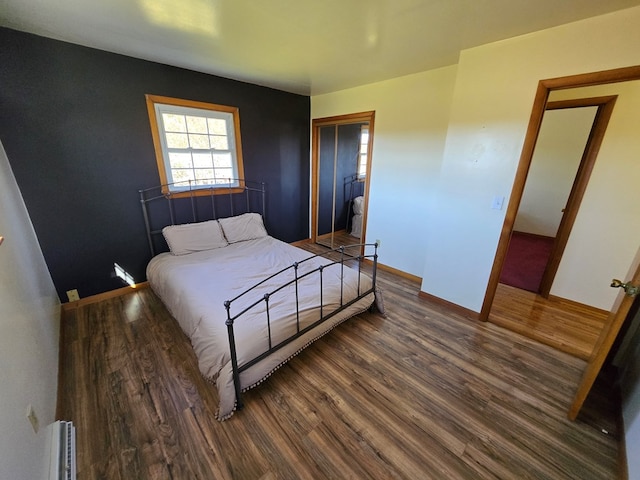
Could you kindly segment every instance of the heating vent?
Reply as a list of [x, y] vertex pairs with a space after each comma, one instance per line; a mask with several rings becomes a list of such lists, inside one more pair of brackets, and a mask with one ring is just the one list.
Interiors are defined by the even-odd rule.
[[65, 421], [57, 421], [47, 426], [47, 431], [49, 450], [49, 461], [48, 480], [76, 480], [76, 457], [75, 428], [71, 422]]

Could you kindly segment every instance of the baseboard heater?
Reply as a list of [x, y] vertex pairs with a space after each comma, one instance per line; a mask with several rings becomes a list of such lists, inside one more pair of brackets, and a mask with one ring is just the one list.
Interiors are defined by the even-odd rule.
[[76, 480], [76, 447], [75, 428], [72, 422], [68, 421], [57, 421], [47, 426], [47, 439], [49, 456], [48, 469], [48, 480]]

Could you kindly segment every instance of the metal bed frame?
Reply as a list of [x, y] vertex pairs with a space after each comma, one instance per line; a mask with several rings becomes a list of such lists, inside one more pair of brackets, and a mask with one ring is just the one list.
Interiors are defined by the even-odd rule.
[[[260, 213], [266, 221], [266, 187], [264, 182], [258, 182], [241, 179], [225, 179], [226, 183], [222, 186], [214, 187], [209, 186], [205, 187], [193, 180], [164, 184], [138, 191], [145, 224], [147, 237], [152, 257], [158, 253], [155, 248], [153, 238], [162, 233], [163, 226], [217, 219], [217, 212], [226, 206], [229, 216], [251, 212]], [[154, 230], [151, 225], [155, 223], [152, 217], [154, 213], [163, 213], [152, 211], [153, 205], [164, 204], [170, 220], [162, 222], [162, 227]], [[259, 208], [252, 208], [251, 196], [258, 196]], [[172, 186], [180, 186], [180, 190], [170, 191]], [[206, 182], [213, 179], [203, 179], [198, 182]], [[205, 208], [203, 203], [210, 204], [210, 208]], [[243, 204], [238, 208], [238, 198]], [[180, 218], [187, 219], [179, 222]]]
[[[347, 217], [345, 230], [350, 233], [350, 226], [352, 229], [352, 217], [351, 213], [353, 201], [359, 195], [354, 195], [354, 190], [356, 190], [356, 185], [364, 185], [364, 181], [357, 173], [348, 176], [344, 178], [343, 182], [344, 184], [345, 198], [348, 198]], [[359, 186], [357, 190], [364, 190], [363, 186], [361, 189]], [[349, 191], [348, 195], [346, 195], [347, 188]], [[364, 195], [364, 191], [363, 191], [361, 195]]]
[[[240, 374], [276, 351], [279, 350], [370, 294], [378, 295], [376, 287], [378, 243], [343, 246], [315, 255], [293, 264], [265, 278], [231, 299], [224, 302], [227, 315], [226, 325], [228, 334], [237, 410], [243, 407]], [[240, 182], [241, 191], [236, 187], [228, 187], [229, 192], [221, 196], [219, 188], [203, 188], [189, 182], [189, 187], [177, 194], [169, 192], [168, 184], [139, 191], [149, 246], [153, 257], [156, 253], [153, 240], [153, 236], [161, 233], [161, 229], [152, 229], [153, 219], [149, 204], [166, 200], [171, 225], [176, 224], [176, 202], [188, 203], [190, 214], [187, 218], [193, 222], [216, 219], [216, 206], [222, 197], [227, 197], [230, 215], [236, 215], [234, 205], [236, 197], [244, 197], [244, 213], [251, 211], [250, 193], [257, 194], [261, 200], [260, 209], [264, 219], [265, 211], [265, 184], [243, 180], [236, 180]], [[265, 318], [268, 335], [268, 350], [241, 365], [238, 364], [237, 351], [234, 330], [234, 323], [250, 310], [261, 304], [265, 304]], [[292, 285], [295, 291], [296, 333], [273, 346], [271, 335], [271, 321], [269, 307], [270, 296]], [[301, 329], [299, 307], [298, 284], [302, 279], [317, 275], [320, 291], [320, 319]], [[340, 265], [340, 306], [327, 312], [323, 301], [323, 270], [334, 265]], [[268, 281], [278, 277], [283, 278], [283, 283], [271, 291], [259, 297], [247, 307], [236, 313], [232, 313], [233, 303], [246, 296]], [[358, 280], [356, 297], [345, 302], [343, 297], [344, 281], [344, 268], [352, 268], [344, 264], [357, 262]], [[362, 264], [366, 260], [372, 263], [371, 277], [373, 286], [365, 290], [361, 289]], [[306, 262], [319, 257], [326, 258], [331, 262], [299, 275], [299, 267]], [[210, 197], [211, 206], [210, 215], [201, 215], [202, 206], [196, 201], [204, 197]], [[363, 253], [356, 256], [345, 254], [345, 250], [352, 247]], [[289, 272], [293, 272], [293, 280], [284, 279]], [[337, 254], [339, 259], [329, 260]], [[235, 180], [231, 178], [230, 184]]]

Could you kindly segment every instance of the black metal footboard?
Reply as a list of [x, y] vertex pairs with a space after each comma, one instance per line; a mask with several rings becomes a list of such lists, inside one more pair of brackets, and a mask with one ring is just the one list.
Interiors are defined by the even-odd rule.
[[[322, 254], [312, 256], [283, 269], [257, 283], [234, 298], [225, 302], [227, 317], [226, 323], [228, 332], [237, 410], [243, 407], [241, 395], [240, 373], [246, 370], [270, 355], [279, 350], [368, 295], [376, 292], [377, 258], [378, 243], [370, 244], [351, 245], [347, 247], [342, 246]], [[234, 330], [234, 322], [261, 303], [265, 304], [265, 318], [268, 334], [268, 350], [239, 366]], [[293, 285], [295, 290], [296, 333], [274, 345], [272, 340], [269, 301], [270, 296]], [[304, 328], [300, 327], [300, 308], [298, 290], [299, 282], [304, 278], [317, 278], [320, 291], [319, 319]], [[326, 311], [323, 295], [323, 270], [334, 265], [340, 265], [340, 303], [339, 307]], [[269, 292], [264, 294], [237, 313], [232, 314], [232, 305], [239, 299], [245, 297], [262, 285], [275, 278], [282, 277], [293, 272], [294, 278], [286, 281]], [[344, 268], [351, 268], [344, 263], [357, 262], [357, 296], [345, 302], [343, 297], [344, 285]], [[299, 275], [299, 267], [304, 263], [319, 257], [327, 258], [338, 253], [340, 258]], [[372, 261], [371, 287], [361, 291], [361, 282], [362, 264], [366, 258]], [[355, 247], [359, 251], [365, 252], [356, 257], [345, 255], [345, 249]], [[373, 254], [366, 254], [367, 248], [373, 248]]]

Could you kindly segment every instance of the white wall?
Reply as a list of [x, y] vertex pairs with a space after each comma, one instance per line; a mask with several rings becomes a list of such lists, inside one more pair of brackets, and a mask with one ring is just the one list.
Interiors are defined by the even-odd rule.
[[549, 110], [545, 112], [523, 194], [514, 225], [516, 231], [551, 237], [555, 237], [585, 148], [594, 119], [597, 107], [582, 107], [567, 109]]
[[[0, 143], [0, 234], [6, 238], [0, 248], [0, 366], [0, 442], [0, 479], [40, 479], [45, 447], [44, 432], [46, 425], [54, 420], [56, 401], [58, 365], [58, 347], [60, 304], [24, 204], [11, 170], [4, 150]], [[40, 431], [35, 435], [26, 417], [28, 403], [33, 406], [39, 419]]]
[[[493, 196], [504, 196], [508, 200], [512, 186], [537, 86], [539, 80], [640, 64], [640, 6], [629, 9], [463, 51], [460, 57], [440, 178], [436, 186], [433, 216], [426, 229], [428, 246], [423, 273], [423, 291], [475, 311], [480, 311], [504, 219], [505, 210], [492, 210], [491, 205]], [[604, 236], [608, 225], [604, 224], [600, 236]]]
[[368, 241], [381, 240], [380, 263], [420, 277], [427, 247], [426, 238], [433, 201], [433, 194], [437, 181], [443, 150], [456, 71], [456, 65], [311, 98], [311, 118], [320, 118], [364, 111], [375, 110], [375, 120], [369, 205], [366, 235]]

